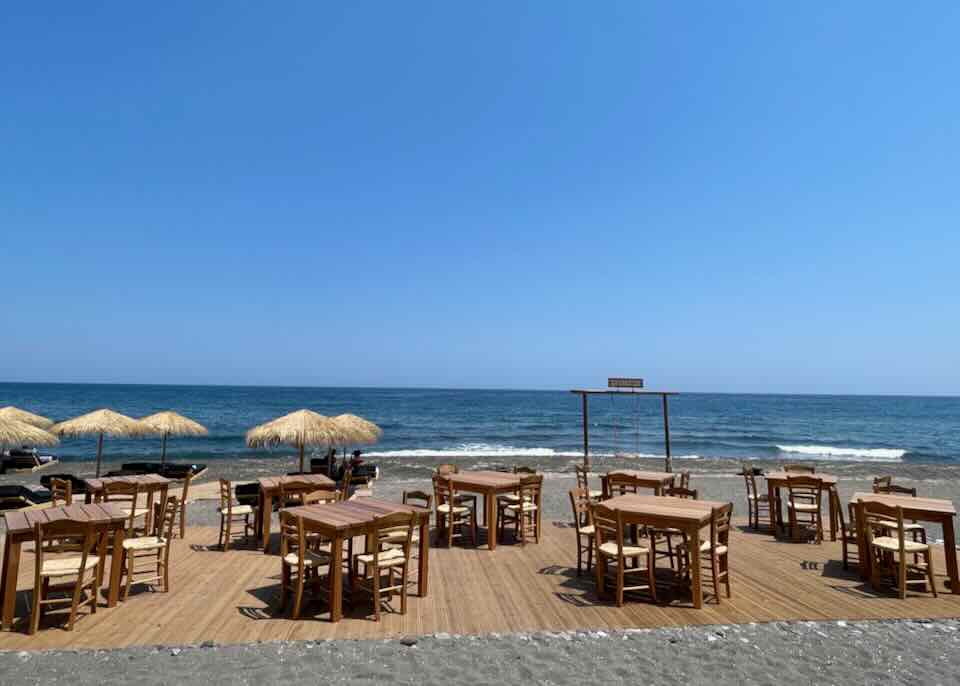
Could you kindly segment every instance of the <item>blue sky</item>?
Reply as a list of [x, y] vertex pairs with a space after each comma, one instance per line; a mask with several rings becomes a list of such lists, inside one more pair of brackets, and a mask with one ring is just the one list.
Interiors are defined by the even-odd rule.
[[651, 385], [694, 391], [735, 391], [956, 394], [960, 388], [959, 170], [960, 151], [960, 8], [954, 3], [847, 2], [835, 7], [758, 3], [331, 3], [262, 4], [170, 2], [149, 6], [118, 2], [6, 7], [0, 27], [0, 250], [4, 254], [0, 380], [555, 388], [600, 383], [610, 374], [646, 376]]

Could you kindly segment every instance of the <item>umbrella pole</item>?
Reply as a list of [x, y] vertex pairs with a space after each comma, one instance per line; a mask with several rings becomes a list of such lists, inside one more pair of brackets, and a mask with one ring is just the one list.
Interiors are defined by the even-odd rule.
[[98, 442], [97, 454], [96, 463], [96, 477], [99, 478], [101, 469], [101, 461], [103, 442], [103, 434], [102, 431], [99, 435]]
[[168, 435], [165, 431], [162, 436], [162, 441], [161, 464], [162, 467], [165, 463], [165, 457], [166, 449], [167, 435]]
[[299, 470], [302, 475], [304, 468], [304, 445], [301, 443], [299, 446], [299, 466], [300, 466]]

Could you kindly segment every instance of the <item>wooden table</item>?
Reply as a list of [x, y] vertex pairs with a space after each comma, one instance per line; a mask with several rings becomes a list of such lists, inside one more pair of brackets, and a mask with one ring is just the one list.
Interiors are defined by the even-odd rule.
[[774, 471], [763, 474], [767, 482], [769, 504], [774, 533], [779, 532], [784, 526], [779, 490], [787, 487], [787, 476], [802, 477], [812, 477], [822, 480], [822, 491], [826, 493], [829, 510], [829, 518], [830, 540], [835, 542], [838, 525], [838, 513], [836, 512], [834, 500], [831, 496], [831, 492], [835, 491], [837, 483], [837, 477], [829, 474], [817, 473], [812, 474], [796, 472]]
[[259, 532], [259, 537], [264, 549], [264, 553], [268, 554], [270, 550], [270, 541], [272, 510], [272, 501], [274, 497], [280, 495], [281, 483], [307, 483], [316, 485], [316, 490], [334, 490], [336, 486], [335, 482], [324, 474], [302, 474], [301, 475], [270, 477], [263, 477], [258, 479], [259, 487], [259, 502], [255, 522], [255, 530]]
[[86, 488], [85, 502], [90, 503], [96, 500], [107, 484], [117, 484], [138, 485], [138, 493], [145, 493], [147, 497], [145, 513], [145, 530], [149, 533], [153, 531], [151, 525], [153, 514], [154, 495], [158, 492], [160, 496], [159, 503], [165, 503], [170, 485], [173, 481], [157, 474], [146, 474], [144, 475], [131, 475], [111, 477], [104, 477], [85, 480]]
[[676, 498], [672, 497], [627, 494], [611, 498], [603, 502], [604, 506], [629, 513], [641, 519], [643, 524], [659, 529], [674, 528], [683, 531], [687, 537], [691, 568], [691, 589], [693, 606], [698, 609], [702, 608], [703, 602], [701, 579], [701, 563], [699, 551], [701, 543], [700, 532], [703, 527], [710, 525], [713, 510], [728, 504], [722, 502]]
[[627, 476], [637, 481], [639, 486], [653, 490], [654, 494], [658, 496], [662, 495], [665, 488], [673, 484], [676, 476], [674, 473], [632, 470], [614, 470], [609, 472], [605, 475], [601, 475], [602, 493], [604, 498], [609, 498], [612, 494], [609, 487], [609, 477], [616, 475]]
[[[100, 528], [112, 533], [113, 537], [108, 607], [113, 607], [118, 603], [122, 565], [122, 547], [126, 521], [121, 503], [101, 503], [97, 504], [76, 504], [68, 506], [11, 512], [4, 513], [6, 529], [2, 574], [0, 581], [0, 605], [2, 609], [0, 620], [0, 629], [7, 630], [12, 626], [15, 609], [20, 557], [22, 544], [35, 538], [35, 523], [67, 519], [79, 522], [93, 522]], [[98, 578], [102, 582], [103, 565], [105, 561], [100, 550], [101, 562], [97, 572]]]
[[[416, 512], [419, 526], [419, 541], [418, 596], [425, 597], [428, 591], [429, 551], [429, 526], [431, 510], [415, 506], [368, 497], [353, 500], [287, 508], [282, 510], [302, 519], [306, 531], [317, 532], [331, 541], [331, 560], [341, 561], [343, 557], [343, 542], [355, 536], [368, 535], [372, 532], [372, 523], [376, 517], [405, 512]], [[342, 618], [342, 563], [330, 564], [330, 587], [331, 621], [336, 622]]]
[[851, 500], [855, 507], [858, 526], [858, 559], [861, 578], [866, 579], [870, 578], [871, 556], [866, 544], [866, 533], [862, 524], [865, 520], [863, 509], [863, 503], [873, 503], [902, 508], [904, 519], [921, 521], [940, 524], [942, 528], [946, 566], [949, 578], [949, 586], [954, 594], [960, 594], [960, 577], [958, 577], [958, 567], [954, 523], [956, 510], [952, 502], [947, 500], [886, 494], [855, 492]]
[[476, 471], [467, 470], [447, 475], [451, 481], [456, 491], [480, 494], [484, 500], [485, 522], [487, 530], [488, 549], [492, 551], [496, 548], [497, 520], [496, 498], [498, 494], [513, 493], [519, 491], [521, 475], [505, 472], [476, 470]]

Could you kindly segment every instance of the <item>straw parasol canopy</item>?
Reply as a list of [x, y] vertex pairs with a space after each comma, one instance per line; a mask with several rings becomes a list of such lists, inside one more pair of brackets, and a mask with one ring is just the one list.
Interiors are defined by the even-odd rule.
[[304, 446], [324, 446], [337, 445], [343, 442], [343, 434], [337, 424], [330, 418], [309, 410], [301, 409], [255, 427], [246, 433], [246, 444], [252, 448], [286, 445], [298, 447], [300, 472], [304, 472]]
[[374, 423], [359, 416], [347, 413], [339, 415], [332, 419], [342, 431], [346, 439], [343, 443], [358, 444], [371, 444], [375, 443], [379, 440], [383, 433], [382, 429]]
[[135, 419], [108, 409], [100, 409], [70, 420], [58, 423], [51, 427], [50, 432], [60, 437], [76, 437], [90, 435], [99, 435], [96, 464], [96, 476], [99, 477], [100, 471], [104, 435], [122, 438], [135, 438], [147, 435], [148, 430]]
[[22, 445], [39, 446], [52, 446], [59, 443], [58, 438], [49, 432], [28, 423], [7, 417], [0, 417], [0, 445], [18, 446]]
[[53, 426], [54, 422], [46, 417], [23, 410], [13, 406], [7, 406], [0, 409], [0, 419], [10, 419], [18, 421], [46, 430]]
[[144, 417], [139, 420], [149, 433], [162, 436], [161, 465], [165, 464], [166, 443], [169, 436], [204, 436], [208, 434], [206, 427], [191, 419], [172, 411], [163, 411]]

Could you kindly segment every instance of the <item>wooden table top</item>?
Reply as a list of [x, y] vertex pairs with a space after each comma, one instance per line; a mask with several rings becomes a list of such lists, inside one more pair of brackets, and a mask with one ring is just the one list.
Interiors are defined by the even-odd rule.
[[466, 489], [470, 488], [489, 489], [512, 489], [519, 488], [521, 475], [507, 472], [479, 470], [467, 470], [447, 475], [455, 488]]
[[618, 475], [626, 476], [640, 480], [667, 483], [672, 482], [677, 475], [673, 473], [621, 469], [613, 470], [607, 473], [607, 477]]
[[603, 501], [600, 505], [633, 514], [669, 518], [690, 523], [698, 523], [703, 524], [710, 521], [714, 509], [728, 504], [714, 501], [686, 499], [664, 496], [626, 494]]
[[95, 478], [85, 480], [88, 491], [96, 491], [100, 490], [107, 484], [117, 483], [130, 484], [128, 485], [136, 484], [140, 486], [156, 488], [170, 485], [173, 481], [157, 474], [146, 474], [144, 475], [131, 475]]
[[262, 477], [257, 480], [262, 490], [278, 490], [281, 483], [300, 482], [304, 482], [314, 484], [320, 487], [332, 488], [336, 485], [334, 481], [325, 475], [321, 474], [305, 474], [292, 476], [290, 475], [270, 477]]
[[79, 522], [93, 522], [99, 524], [108, 524], [112, 522], [125, 522], [125, 517], [122, 503], [101, 503], [97, 504], [77, 504], [66, 506], [3, 513], [8, 534], [19, 534], [32, 533], [37, 522], [46, 522], [66, 519]]
[[855, 492], [851, 500], [853, 502], [861, 501], [876, 503], [892, 507], [898, 507], [915, 511], [923, 511], [935, 514], [957, 515], [952, 501], [940, 499], [913, 497], [907, 495], [883, 494]]
[[329, 530], [345, 532], [371, 523], [376, 517], [405, 512], [417, 513], [419, 520], [429, 519], [430, 513], [429, 509], [411, 505], [369, 497], [345, 501], [288, 508], [281, 510], [302, 518], [306, 522], [322, 526]]
[[813, 473], [813, 474], [794, 472], [775, 471], [764, 473], [764, 477], [769, 481], [781, 482], [786, 483], [788, 476], [808, 476], [820, 479], [824, 486], [836, 486], [838, 478], [834, 475], [823, 473]]

